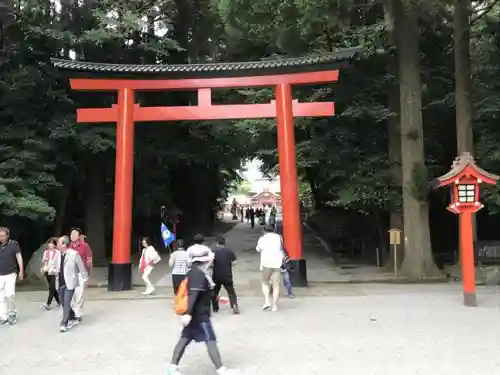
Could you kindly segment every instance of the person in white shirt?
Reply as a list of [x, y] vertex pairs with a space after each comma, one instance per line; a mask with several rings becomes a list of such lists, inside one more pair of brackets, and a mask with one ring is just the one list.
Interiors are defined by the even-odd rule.
[[[281, 281], [281, 268], [284, 258], [282, 237], [278, 234], [273, 232], [272, 226], [266, 225], [264, 229], [265, 234], [259, 238], [257, 245], [256, 250], [261, 253], [261, 260], [260, 265], [261, 275], [262, 291], [264, 295], [264, 301], [263, 310], [266, 310], [272, 307], [272, 311], [277, 311], [277, 303], [279, 296]], [[270, 302], [270, 288], [272, 288], [272, 305]]]
[[154, 292], [155, 288], [149, 278], [154, 268], [154, 265], [160, 261], [161, 259], [159, 255], [156, 251], [154, 247], [150, 245], [150, 241], [146, 236], [142, 240], [143, 249], [139, 265], [139, 271], [142, 278], [146, 285], [146, 290], [141, 294], [148, 295]]

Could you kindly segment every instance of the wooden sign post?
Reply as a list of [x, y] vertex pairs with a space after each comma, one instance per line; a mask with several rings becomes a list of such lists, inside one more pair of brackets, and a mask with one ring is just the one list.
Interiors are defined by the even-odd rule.
[[389, 233], [389, 240], [390, 244], [393, 248], [394, 258], [394, 274], [397, 278], [397, 270], [398, 266], [397, 261], [397, 246], [401, 244], [401, 230], [393, 228], [388, 231]]

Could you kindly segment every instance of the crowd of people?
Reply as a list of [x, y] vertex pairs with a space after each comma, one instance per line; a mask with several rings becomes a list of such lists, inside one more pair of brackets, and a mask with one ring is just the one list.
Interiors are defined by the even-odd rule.
[[[84, 293], [92, 266], [92, 252], [79, 228], [71, 229], [70, 236], [64, 235], [57, 238], [51, 238], [47, 243], [42, 257], [41, 271], [47, 280], [48, 290], [48, 296], [46, 302], [41, 306], [46, 310], [50, 310], [54, 300], [62, 310], [62, 318], [60, 324], [60, 331], [65, 332], [70, 328], [82, 321], [84, 298]], [[17, 241], [10, 238], [10, 230], [6, 227], [0, 227], [0, 325], [14, 325], [17, 321], [17, 310], [15, 302], [16, 280], [24, 279], [24, 265], [20, 247]]]
[[[234, 314], [240, 314], [239, 306], [233, 278], [233, 268], [236, 264], [237, 258], [235, 252], [226, 246], [225, 237], [219, 237], [214, 248], [207, 247], [203, 236], [198, 234], [193, 237], [193, 244], [186, 248], [182, 240], [177, 241], [178, 248], [170, 255], [169, 264], [172, 269], [172, 282], [174, 296], [180, 294], [183, 281], [186, 289], [186, 308], [181, 317], [181, 322], [184, 327], [172, 354], [172, 358], [167, 368], [167, 375], [180, 375], [178, 365], [188, 345], [192, 342], [205, 342], [210, 358], [217, 370], [218, 374], [234, 374], [238, 371], [224, 367], [218, 348], [216, 337], [210, 318], [212, 313], [217, 313], [220, 308], [220, 292], [223, 286], [229, 297], [228, 303]], [[62, 317], [60, 323], [60, 331], [65, 332], [82, 321], [82, 312], [84, 301], [84, 293], [92, 268], [92, 253], [80, 229], [74, 228], [69, 234], [56, 238], [52, 238], [47, 242], [42, 261], [41, 270], [47, 280], [48, 290], [47, 300], [42, 305], [43, 309], [50, 310], [54, 301], [62, 310]], [[277, 311], [282, 279], [285, 283], [289, 297], [293, 297], [289, 275], [290, 259], [284, 247], [282, 236], [274, 231], [274, 225], [266, 224], [262, 235], [256, 245], [256, 250], [260, 255], [261, 286], [264, 299], [262, 310]], [[19, 244], [10, 238], [9, 229], [5, 227], [0, 227], [0, 325], [17, 323], [17, 311], [15, 303], [15, 292], [16, 280], [24, 278], [24, 266]], [[139, 265], [139, 271], [146, 286], [145, 294], [152, 294], [155, 289], [150, 279], [154, 267], [161, 259], [148, 238], [142, 238], [143, 248]]]
[[277, 208], [274, 206], [269, 204], [259, 205], [242, 204], [237, 202], [235, 198], [231, 204], [231, 212], [233, 220], [239, 220], [242, 222], [246, 221], [254, 229], [256, 222], [260, 225], [270, 225], [275, 226], [276, 222], [277, 212]]

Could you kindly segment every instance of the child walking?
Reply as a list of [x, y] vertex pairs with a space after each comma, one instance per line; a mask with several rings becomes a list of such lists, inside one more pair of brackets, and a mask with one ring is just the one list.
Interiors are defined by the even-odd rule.
[[58, 259], [59, 251], [57, 248], [57, 242], [55, 238], [51, 238], [47, 243], [47, 247], [44, 252], [42, 260], [42, 272], [45, 276], [48, 284], [48, 297], [46, 302], [41, 307], [49, 311], [54, 298], [58, 306], [62, 306], [61, 305], [58, 292], [56, 288], [56, 280], [57, 266], [55, 263], [55, 259]]
[[141, 294], [145, 295], [149, 295], [153, 293], [155, 289], [149, 278], [153, 270], [155, 264], [156, 264], [162, 259], [151, 244], [151, 242], [147, 236], [142, 239], [142, 244], [143, 248], [141, 257], [139, 265], [139, 272], [142, 278], [146, 285], [146, 290]]

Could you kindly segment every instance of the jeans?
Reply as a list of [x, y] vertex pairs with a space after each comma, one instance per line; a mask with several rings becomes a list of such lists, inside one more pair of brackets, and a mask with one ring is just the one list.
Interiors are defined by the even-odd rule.
[[60, 325], [67, 327], [70, 320], [75, 320], [76, 318], [75, 313], [72, 307], [72, 303], [73, 297], [75, 293], [75, 290], [70, 290], [65, 286], [61, 286], [59, 289], [59, 296], [62, 303], [63, 309], [63, 316]]
[[59, 305], [60, 303], [59, 295], [56, 289], [56, 276], [54, 275], [49, 275], [48, 273], [45, 274], [48, 284], [49, 292], [47, 301], [46, 303], [48, 307], [49, 306], [53, 303], [52, 302], [54, 298]]
[[283, 272], [283, 277], [284, 285], [287, 290], [288, 295], [292, 295], [292, 286], [290, 278], [290, 275], [288, 270], [284, 269]]

